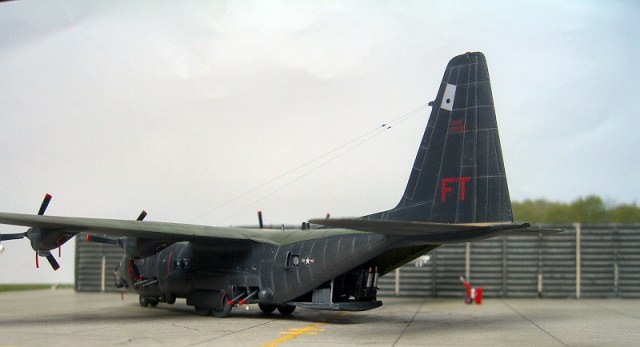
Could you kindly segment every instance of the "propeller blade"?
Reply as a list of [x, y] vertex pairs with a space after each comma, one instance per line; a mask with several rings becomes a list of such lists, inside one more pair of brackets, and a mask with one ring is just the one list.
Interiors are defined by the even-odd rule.
[[25, 237], [26, 235], [26, 233], [15, 233], [13, 234], [0, 234], [0, 241], [11, 240], [16, 239], [20, 239]]
[[60, 266], [53, 255], [50, 252], [46, 257], [52, 267], [54, 271], [59, 269], [60, 267]]
[[118, 245], [118, 240], [116, 239], [112, 239], [93, 235], [89, 234], [87, 234], [86, 239], [87, 241], [92, 242], [110, 244], [114, 245]]
[[38, 215], [43, 215], [45, 212], [47, 208], [50, 201], [51, 201], [52, 197], [51, 195], [47, 193], [44, 198], [40, 207], [39, 212], [38, 210]]
[[138, 221], [142, 221], [147, 216], [147, 212], [143, 210], [140, 214], [136, 220]]

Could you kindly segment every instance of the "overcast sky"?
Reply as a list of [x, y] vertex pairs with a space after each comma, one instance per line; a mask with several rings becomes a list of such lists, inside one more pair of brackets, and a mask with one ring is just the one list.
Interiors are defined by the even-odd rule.
[[[403, 192], [430, 109], [423, 106], [434, 98], [448, 60], [467, 51], [483, 51], [487, 57], [512, 200], [543, 198], [567, 202], [593, 193], [616, 203], [637, 202], [639, 196], [640, 146], [637, 104], [640, 99], [640, 4], [636, 1], [341, 1], [337, 2], [209, 1], [17, 1], [0, 3], [0, 212], [36, 213], [45, 192], [55, 196], [46, 214], [57, 215], [134, 219], [143, 208], [149, 212], [148, 220], [220, 225], [256, 224], [255, 211], [264, 210], [266, 223], [298, 223], [312, 217], [364, 215], [393, 207]], [[62, 270], [34, 269], [34, 256], [26, 240], [3, 243], [5, 250], [0, 256], [0, 282], [73, 282], [73, 244], [63, 246]], [[384, 131], [378, 127], [422, 106], [419, 112]], [[311, 164], [262, 187], [266, 183], [317, 157]], [[0, 225], [1, 233], [22, 232], [24, 228]]]

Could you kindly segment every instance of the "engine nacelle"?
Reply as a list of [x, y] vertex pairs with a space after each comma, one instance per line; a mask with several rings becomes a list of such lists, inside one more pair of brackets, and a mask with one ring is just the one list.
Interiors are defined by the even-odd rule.
[[174, 242], [170, 242], [159, 240], [143, 239], [139, 238], [127, 237], [123, 237], [122, 240], [122, 247], [128, 257], [139, 259], [148, 257], [153, 255], [159, 252]]
[[29, 228], [27, 231], [27, 236], [30, 241], [32, 249], [36, 251], [49, 251], [55, 249], [59, 247], [65, 243], [70, 239], [75, 236], [75, 233], [71, 233], [63, 231], [59, 231], [36, 228]]

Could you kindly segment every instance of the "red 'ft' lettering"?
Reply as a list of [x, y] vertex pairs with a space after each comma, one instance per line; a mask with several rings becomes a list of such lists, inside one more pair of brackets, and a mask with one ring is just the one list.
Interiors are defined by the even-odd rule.
[[447, 198], [447, 193], [452, 192], [452, 187], [448, 185], [454, 183], [459, 183], [460, 187], [459, 191], [460, 201], [465, 201], [466, 193], [466, 184], [470, 181], [471, 177], [461, 177], [457, 178], [443, 178], [441, 181], [441, 202], [445, 202]]

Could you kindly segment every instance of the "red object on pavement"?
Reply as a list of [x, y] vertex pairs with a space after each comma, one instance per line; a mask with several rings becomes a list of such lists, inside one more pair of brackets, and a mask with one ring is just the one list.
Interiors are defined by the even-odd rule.
[[460, 279], [465, 287], [467, 291], [467, 293], [465, 299], [465, 303], [470, 304], [474, 302], [475, 300], [476, 304], [482, 304], [483, 292], [483, 287], [473, 288], [469, 282], [464, 279], [464, 277], [460, 277]]
[[482, 304], [483, 293], [483, 289], [482, 287], [478, 287], [477, 289], [476, 287], [476, 294], [475, 301], [478, 305]]

